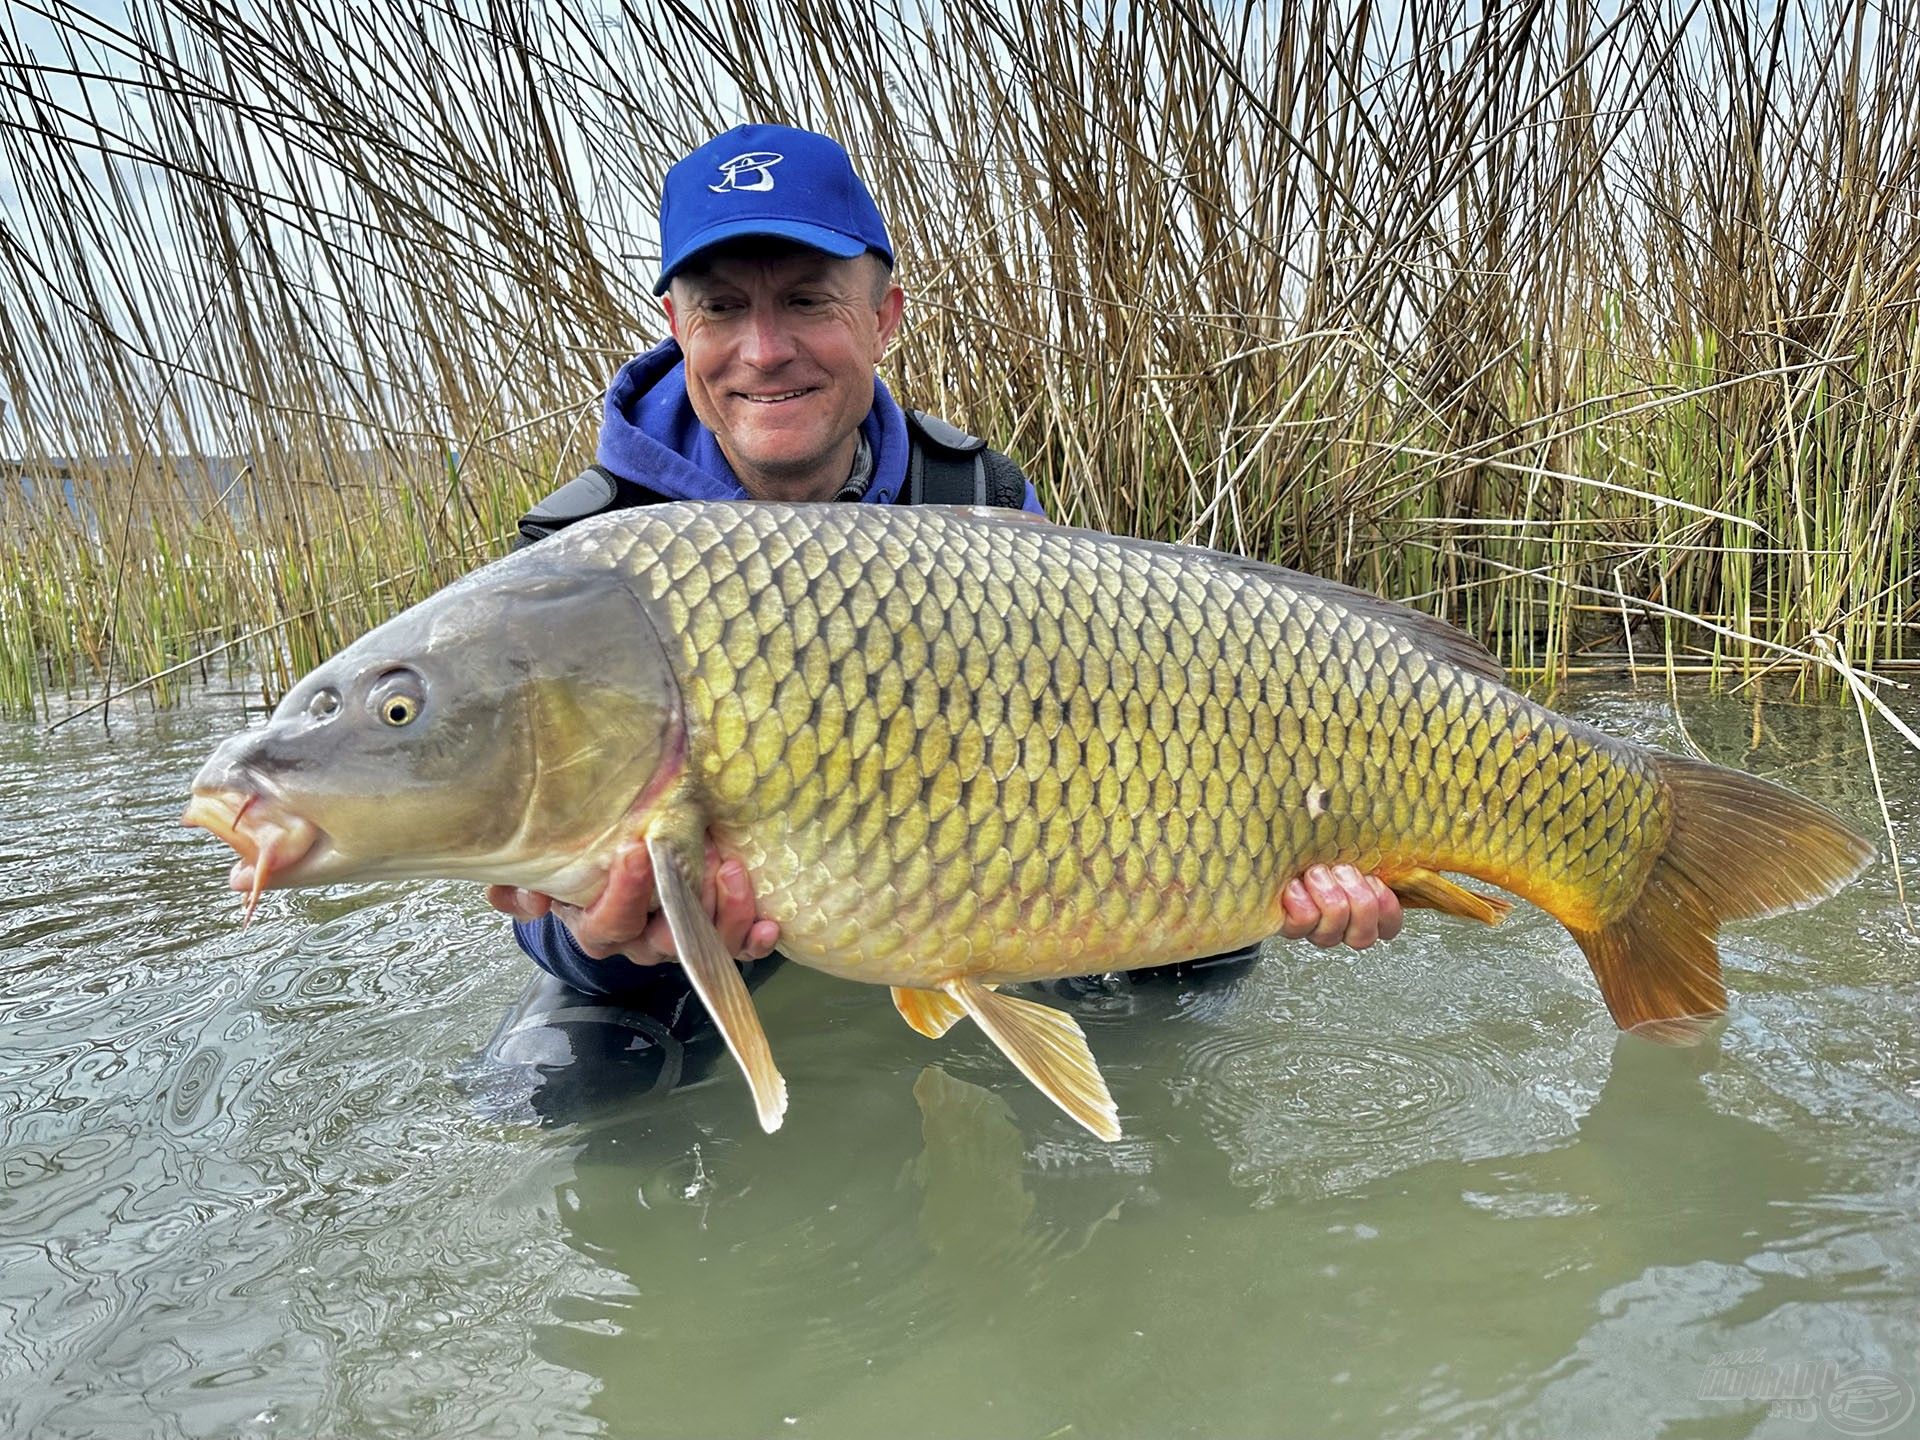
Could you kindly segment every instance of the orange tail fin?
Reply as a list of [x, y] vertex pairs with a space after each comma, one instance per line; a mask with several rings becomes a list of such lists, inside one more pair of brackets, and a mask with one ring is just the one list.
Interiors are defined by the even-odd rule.
[[1639, 895], [1627, 911], [1599, 929], [1571, 931], [1589, 960], [1607, 1007], [1623, 1030], [1644, 1027], [1658, 1038], [1680, 1038], [1688, 1022], [1720, 1014], [1726, 1001], [1715, 937], [1723, 921], [1770, 915], [1806, 906], [1832, 895], [1861, 871], [1874, 854], [1873, 847], [1824, 808], [1775, 784], [1704, 762], [1664, 755], [1655, 757], [1673, 800], [1672, 830]]

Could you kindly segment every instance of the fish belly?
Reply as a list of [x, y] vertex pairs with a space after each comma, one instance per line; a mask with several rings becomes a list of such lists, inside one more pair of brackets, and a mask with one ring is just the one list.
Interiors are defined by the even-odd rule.
[[677, 637], [693, 769], [719, 841], [747, 861], [761, 913], [780, 923], [784, 954], [847, 979], [926, 988], [959, 975], [996, 983], [1154, 965], [1251, 943], [1281, 928], [1280, 887], [1310, 863], [1347, 861], [1384, 874], [1431, 868], [1475, 873], [1568, 915], [1602, 918], [1631, 899], [1667, 832], [1664, 793], [1641, 753], [1539, 708], [1344, 588], [1207, 552], [1129, 542], [969, 512], [853, 506], [806, 513], [771, 505], [699, 510], [691, 519], [640, 528], [627, 563], [666, 635]]

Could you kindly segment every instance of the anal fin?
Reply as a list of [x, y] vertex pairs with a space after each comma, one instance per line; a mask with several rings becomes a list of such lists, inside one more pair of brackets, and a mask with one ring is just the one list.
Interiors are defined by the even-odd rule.
[[1479, 894], [1431, 870], [1416, 867], [1408, 870], [1389, 872], [1381, 876], [1404, 904], [1411, 907], [1431, 909], [1489, 925], [1499, 924], [1513, 909], [1512, 903], [1501, 898]]
[[665, 841], [651, 836], [648, 841], [657, 891], [685, 972], [749, 1083], [762, 1129], [770, 1133], [780, 1127], [787, 1105], [787, 1087], [774, 1062], [748, 988], [708, 916], [677, 852]]
[[941, 1039], [966, 1013], [964, 1007], [944, 993], [929, 990], [892, 987], [891, 994], [895, 1005], [901, 1016], [911, 1028], [930, 1039]]
[[970, 1015], [1016, 1067], [1072, 1118], [1105, 1142], [1117, 1140], [1121, 1135], [1117, 1109], [1076, 1021], [1060, 1010], [997, 992], [972, 980], [954, 979], [940, 987]]

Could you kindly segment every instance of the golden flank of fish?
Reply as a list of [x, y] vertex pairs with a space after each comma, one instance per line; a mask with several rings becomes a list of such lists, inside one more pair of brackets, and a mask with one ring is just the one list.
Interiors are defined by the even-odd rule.
[[778, 1126], [787, 1096], [748, 994], [698, 901], [706, 833], [741, 859], [789, 958], [848, 979], [889, 986], [906, 1022], [932, 1037], [968, 1016], [1046, 1093], [1097, 1136], [1118, 1136], [1117, 1112], [1077, 1025], [1066, 1013], [995, 989], [1016, 982], [1159, 964], [1251, 943], [1280, 929], [1282, 885], [1313, 862], [1348, 862], [1383, 875], [1405, 901], [1492, 923], [1510, 907], [1440, 873], [1473, 875], [1535, 902], [1573, 932], [1619, 1025], [1656, 1029], [1723, 1010], [1717, 926], [1814, 902], [1858, 874], [1872, 850], [1824, 809], [1768, 782], [1613, 740], [1510, 691], [1488, 653], [1444, 623], [1352, 589], [1230, 555], [1069, 530], [1000, 510], [745, 504], [666, 504], [590, 520], [473, 574], [358, 641], [293, 687], [266, 726], [229, 739], [201, 770], [187, 814], [241, 852], [230, 882], [242, 892], [370, 877], [448, 877], [516, 884], [588, 904], [625, 846], [646, 845], [682, 962], [749, 1080], [764, 1127]]

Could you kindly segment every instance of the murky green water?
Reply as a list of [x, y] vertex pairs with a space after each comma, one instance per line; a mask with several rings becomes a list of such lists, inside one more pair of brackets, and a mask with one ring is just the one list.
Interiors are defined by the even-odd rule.
[[[1423, 914], [1394, 945], [1359, 956], [1286, 945], [1237, 978], [1125, 988], [1078, 1005], [1122, 1111], [1126, 1140], [1101, 1147], [1022, 1082], [969, 1026], [931, 1043], [902, 1026], [884, 994], [788, 967], [759, 996], [794, 1098], [785, 1130], [764, 1137], [732, 1069], [663, 1096], [653, 1069], [605, 1056], [546, 1074], [477, 1059], [530, 972], [472, 886], [382, 887], [273, 899], [243, 935], [214, 843], [174, 824], [187, 777], [236, 712], [207, 703], [117, 731], [0, 729], [0, 1432], [9, 1435], [1338, 1436], [1820, 1436], [1919, 1433], [1920, 1335], [1920, 946], [1903, 926], [1884, 857], [1861, 885], [1817, 911], [1739, 928], [1724, 945], [1736, 1005], [1717, 1042], [1684, 1052], [1615, 1037], [1570, 939], [1527, 909], [1496, 933]], [[1783, 779], [1874, 826], [1865, 759], [1851, 711], [1769, 704], [1755, 745], [1750, 707], [1698, 695], [1682, 714], [1707, 754]], [[1579, 694], [1562, 708], [1651, 743], [1678, 744], [1673, 708], [1661, 694]], [[1883, 748], [1902, 843], [1920, 852], [1920, 762]], [[525, 1058], [557, 1033], [521, 1031], [506, 1048]]]

